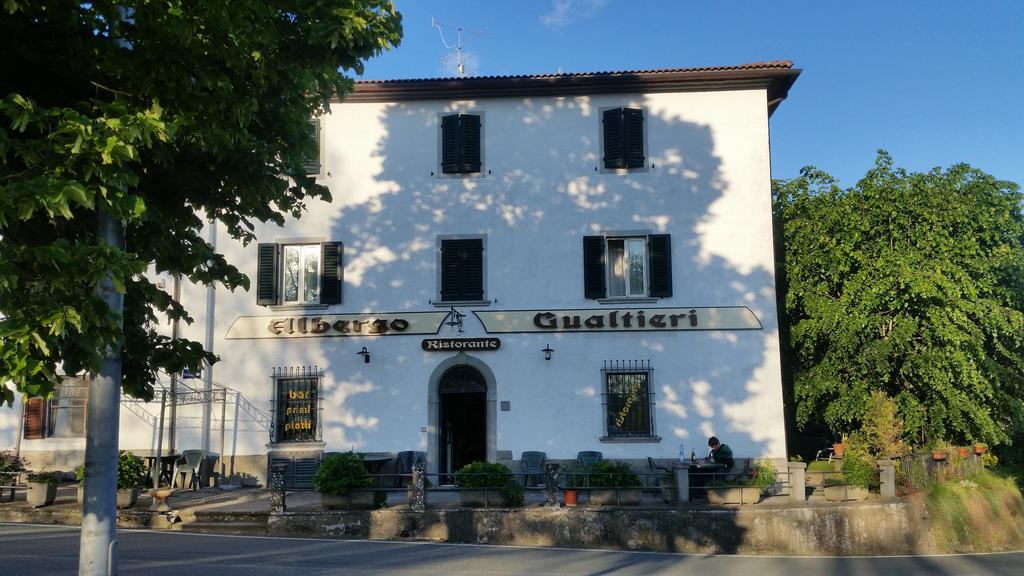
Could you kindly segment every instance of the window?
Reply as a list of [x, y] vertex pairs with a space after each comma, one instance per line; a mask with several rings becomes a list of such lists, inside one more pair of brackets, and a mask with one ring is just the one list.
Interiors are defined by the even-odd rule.
[[441, 117], [441, 171], [445, 174], [472, 174], [481, 172], [481, 116], [470, 114], [454, 114]]
[[614, 108], [603, 111], [602, 119], [603, 131], [603, 162], [604, 168], [609, 170], [643, 168], [645, 164], [644, 127], [645, 120], [643, 110], [632, 108]]
[[263, 306], [286, 305], [324, 305], [341, 303], [342, 265], [343, 244], [339, 242], [318, 243], [267, 243], [258, 245], [257, 282], [257, 303]]
[[439, 301], [444, 302], [479, 302], [484, 300], [485, 291], [484, 284], [485, 273], [484, 266], [484, 237], [450, 237], [448, 238], [439, 238]]
[[618, 236], [584, 236], [584, 281], [585, 297], [594, 299], [611, 298], [619, 299], [661, 297], [670, 297], [672, 293], [671, 252], [671, 238], [667, 233], [650, 235]]
[[319, 411], [319, 390], [322, 374], [317, 368], [300, 367], [296, 368], [278, 368], [273, 371], [276, 389], [274, 410], [275, 418], [271, 436], [273, 442], [312, 442], [319, 441], [321, 437], [318, 415]]
[[315, 154], [306, 159], [304, 167], [307, 174], [319, 174], [321, 170], [320, 158], [321, 140], [320, 135], [321, 127], [319, 118], [309, 120], [308, 126], [312, 134], [315, 141], [316, 150]]
[[29, 398], [25, 405], [24, 418], [24, 439], [39, 439], [53, 437], [84, 437], [86, 430], [86, 410], [88, 394], [88, 381], [86, 375], [76, 377], [62, 377], [62, 382], [58, 384], [49, 398], [37, 397]]
[[606, 439], [642, 438], [647, 439], [655, 438], [654, 419], [654, 403], [651, 385], [652, 370], [649, 362], [639, 361], [606, 361], [602, 370], [604, 379], [605, 399], [604, 403]]

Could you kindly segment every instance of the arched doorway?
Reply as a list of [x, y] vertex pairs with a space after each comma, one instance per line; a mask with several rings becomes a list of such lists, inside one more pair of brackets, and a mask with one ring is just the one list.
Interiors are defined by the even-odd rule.
[[[462, 426], [466, 433], [478, 434], [486, 452], [475, 459], [497, 462], [497, 384], [493, 372], [487, 364], [478, 358], [461, 352], [439, 362], [431, 373], [427, 393], [428, 408], [427, 445], [427, 473], [432, 474], [445, 474], [450, 461], [453, 470], [457, 470], [454, 453], [451, 459], [447, 459], [447, 427], [442, 433], [442, 426], [446, 423], [442, 418], [442, 403], [446, 415], [470, 412], [481, 416], [471, 426]], [[479, 397], [458, 399], [461, 394], [479, 394], [479, 383], [485, 387], [484, 405], [466, 408], [466, 404], [479, 401]], [[470, 432], [468, 428], [483, 425], [483, 433]], [[446, 459], [442, 465], [442, 451]]]
[[445, 475], [442, 480], [447, 483], [453, 480], [452, 474], [467, 464], [474, 461], [486, 461], [487, 457], [487, 386], [483, 376], [478, 370], [468, 365], [459, 365], [448, 369], [441, 377], [438, 387], [438, 403], [439, 413], [438, 456], [439, 472]]

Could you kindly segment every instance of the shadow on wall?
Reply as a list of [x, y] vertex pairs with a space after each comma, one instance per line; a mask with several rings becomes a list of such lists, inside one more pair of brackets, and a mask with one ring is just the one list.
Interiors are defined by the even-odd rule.
[[[582, 299], [582, 236], [603, 231], [646, 230], [673, 234], [674, 297], [660, 300], [655, 306], [750, 306], [765, 328], [756, 334], [731, 332], [680, 334], [684, 344], [679, 353], [689, 359], [685, 373], [660, 372], [654, 382], [658, 400], [657, 426], [661, 435], [701, 447], [709, 434], [718, 434], [742, 455], [783, 454], [781, 392], [758, 382], [777, 383], [777, 341], [773, 269], [753, 256], [757, 248], [735, 244], [724, 250], [721, 241], [743, 242], [746, 226], [770, 226], [770, 190], [764, 181], [764, 211], [736, 203], [750, 195], [730, 195], [710, 127], [669, 115], [658, 98], [599, 97], [525, 99], [501, 106], [485, 100], [438, 108], [431, 103], [413, 102], [381, 107], [379, 138], [367, 165], [356, 166], [328, 156], [326, 182], [332, 189], [336, 215], [330, 235], [345, 242], [346, 311], [396, 309], [426, 310], [436, 298], [436, 235], [441, 234], [487, 234], [487, 296], [496, 300], [495, 309], [593, 307], [595, 302]], [[600, 107], [637, 105], [647, 110], [648, 169], [627, 176], [600, 171]], [[437, 174], [438, 116], [462, 111], [484, 111], [484, 173], [481, 177], [453, 178]], [[349, 415], [344, 422], [325, 420], [325, 439], [333, 426], [361, 435], [359, 423], [378, 416], [360, 415], [362, 397], [386, 393], [381, 389], [353, 390], [367, 383], [328, 380], [324, 399], [340, 393]], [[426, 382], [407, 381], [402, 395], [374, 405], [389, 405], [396, 419], [402, 411], [394, 402], [422, 403]], [[635, 357], [664, 348], [664, 339], [640, 337], [624, 356]], [[732, 173], [730, 181], [759, 182], [756, 177]], [[366, 120], [356, 118], [350, 130], [355, 139]], [[755, 158], [754, 144], [740, 144], [741, 152]], [[553, 415], [536, 414], [557, 425], [571, 426]], [[326, 339], [325, 347], [342, 346], [341, 339]], [[374, 425], [387, 428], [386, 414]], [[759, 370], [770, 371], [759, 380]]]

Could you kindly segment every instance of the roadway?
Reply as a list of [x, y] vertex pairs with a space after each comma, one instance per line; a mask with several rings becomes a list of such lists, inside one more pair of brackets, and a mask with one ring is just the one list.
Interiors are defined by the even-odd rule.
[[[163, 531], [118, 530], [119, 574], [126, 576], [183, 575], [312, 576], [333, 574], [387, 576], [434, 576], [441, 574], [500, 576], [545, 574], [561, 576], [707, 574], [745, 576], [835, 575], [852, 576], [883, 574], [916, 575], [1020, 575], [1024, 564], [1024, 552], [988, 554], [870, 557], [790, 557], [706, 555], [402, 542], [385, 542], [202, 535]], [[79, 535], [78, 527], [50, 526], [0, 523], [0, 574], [7, 576], [77, 575]]]

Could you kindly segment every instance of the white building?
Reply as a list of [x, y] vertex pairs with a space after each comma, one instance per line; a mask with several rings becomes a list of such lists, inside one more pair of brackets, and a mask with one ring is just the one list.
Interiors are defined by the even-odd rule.
[[[311, 202], [303, 219], [256, 229], [259, 245], [244, 246], [216, 236], [217, 248], [254, 281], [249, 293], [182, 285], [182, 300], [197, 321], [180, 334], [209, 345], [222, 359], [198, 379], [180, 381], [200, 391], [176, 412], [176, 449], [203, 448], [222, 453], [228, 470], [265, 479], [269, 457], [299, 460], [293, 478], [301, 484], [320, 451], [426, 452], [428, 471], [445, 471], [476, 459], [517, 461], [524, 450], [545, 451], [549, 459], [572, 459], [581, 450], [595, 450], [612, 459], [674, 458], [681, 446], [705, 454], [707, 436], [718, 435], [740, 457], [786, 457], [771, 214], [769, 118], [799, 74], [787, 61], [736, 66], [653, 71], [367, 82], [320, 120], [321, 158], [312, 168], [334, 196], [332, 202]], [[57, 404], [39, 438], [19, 441], [24, 456], [71, 468], [84, 448], [74, 406]], [[122, 409], [120, 444], [134, 450], [156, 450], [158, 402]], [[19, 412], [0, 411], [0, 446], [18, 443]]]

